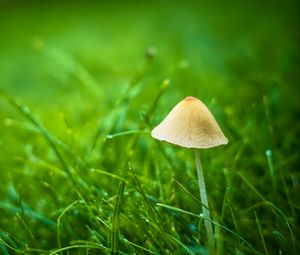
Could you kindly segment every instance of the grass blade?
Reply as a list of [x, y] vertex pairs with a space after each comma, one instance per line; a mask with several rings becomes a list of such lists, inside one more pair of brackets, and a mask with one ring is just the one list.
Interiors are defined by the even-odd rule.
[[119, 254], [119, 228], [120, 212], [120, 208], [122, 200], [125, 187], [125, 182], [123, 181], [121, 181], [119, 185], [118, 193], [117, 195], [117, 199], [114, 211], [112, 223], [111, 238], [111, 254], [114, 255]]
[[39, 132], [46, 140], [61, 163], [62, 167], [73, 181], [72, 173], [70, 168], [67, 164], [59, 151], [57, 147], [56, 140], [47, 130], [37, 119], [31, 111], [27, 106], [21, 103], [16, 101], [4, 93], [2, 92], [0, 95], [4, 97], [7, 101], [31, 123], [35, 127], [36, 127]]
[[135, 134], [139, 134], [148, 133], [147, 131], [141, 130], [126, 130], [128, 131], [123, 131], [116, 133], [112, 134], [108, 134], [106, 137], [106, 139], [112, 139], [116, 137], [130, 135]]
[[65, 208], [59, 216], [57, 220], [57, 237], [58, 247], [61, 248], [61, 237], [60, 226], [61, 220], [64, 214], [72, 207], [79, 202], [77, 201], [79, 200], [77, 200], [73, 202]]
[[262, 230], [259, 220], [259, 219], [255, 211], [254, 210], [255, 219], [258, 229], [259, 233], [263, 246], [264, 250], [266, 255], [269, 255], [267, 247], [265, 241]]

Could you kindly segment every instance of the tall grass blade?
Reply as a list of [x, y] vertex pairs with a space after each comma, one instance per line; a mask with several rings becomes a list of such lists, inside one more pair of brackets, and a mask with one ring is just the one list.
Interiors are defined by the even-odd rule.
[[260, 223], [259, 219], [256, 212], [254, 210], [255, 219], [259, 233], [262, 243], [264, 250], [266, 255], [270, 255], [269, 254], [265, 241], [264, 237]]
[[64, 209], [57, 219], [57, 237], [58, 247], [61, 248], [61, 232], [60, 230], [61, 220], [65, 213], [69, 210], [76, 204], [79, 202], [77, 200], [73, 202]]
[[120, 219], [120, 209], [124, 191], [125, 187], [125, 182], [123, 181], [121, 181], [119, 185], [118, 193], [117, 196], [117, 200], [115, 206], [112, 222], [111, 237], [111, 253], [112, 255], [116, 255], [119, 254], [119, 235], [120, 229], [119, 231]]

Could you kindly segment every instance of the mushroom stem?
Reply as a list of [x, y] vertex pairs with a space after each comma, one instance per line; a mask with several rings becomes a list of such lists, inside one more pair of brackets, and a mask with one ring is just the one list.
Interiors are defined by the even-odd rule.
[[196, 165], [198, 179], [198, 183], [200, 191], [200, 197], [202, 205], [202, 214], [204, 218], [204, 223], [206, 231], [210, 253], [210, 254], [214, 254], [214, 237], [213, 230], [210, 213], [209, 209], [207, 196], [205, 182], [203, 171], [200, 158], [200, 150], [198, 149], [194, 149]]

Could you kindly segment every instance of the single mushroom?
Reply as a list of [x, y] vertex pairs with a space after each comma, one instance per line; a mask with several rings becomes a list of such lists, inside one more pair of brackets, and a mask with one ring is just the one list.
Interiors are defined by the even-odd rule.
[[200, 196], [202, 204], [202, 214], [205, 220], [205, 227], [209, 246], [212, 254], [214, 249], [214, 243], [213, 230], [207, 196], [204, 177], [200, 159], [200, 149], [215, 147], [223, 144], [227, 144], [228, 140], [224, 135], [212, 114], [204, 104], [197, 98], [189, 96], [177, 104], [159, 125], [154, 128], [151, 133], [152, 137], [156, 139], [187, 148], [192, 148], [194, 149], [199, 188], [200, 190]]

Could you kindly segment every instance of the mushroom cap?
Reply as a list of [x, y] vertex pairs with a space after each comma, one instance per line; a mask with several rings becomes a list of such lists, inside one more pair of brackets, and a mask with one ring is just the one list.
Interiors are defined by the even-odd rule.
[[197, 98], [189, 96], [177, 104], [170, 112], [161, 123], [152, 130], [151, 135], [153, 138], [187, 148], [209, 148], [228, 143], [228, 139], [224, 135], [212, 114], [204, 104]]

